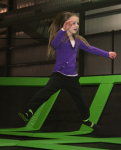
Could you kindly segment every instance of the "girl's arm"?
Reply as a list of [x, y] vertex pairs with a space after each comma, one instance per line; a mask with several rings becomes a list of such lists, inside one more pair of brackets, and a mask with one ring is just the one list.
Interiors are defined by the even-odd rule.
[[80, 48], [92, 54], [93, 54], [105, 57], [109, 58], [109, 57], [113, 59], [114, 58], [116, 57], [116, 53], [114, 52], [108, 52], [100, 49], [93, 46], [87, 46], [84, 42], [80, 40]]
[[64, 35], [68, 29], [72, 26], [72, 22], [74, 21], [68, 20], [64, 23], [63, 28], [64, 29], [59, 30], [56, 36], [53, 40], [52, 43], [51, 43], [53, 48], [55, 49], [60, 46], [60, 45], [62, 41], [62, 37], [63, 39]]
[[63, 38], [66, 32], [67, 31], [59, 30], [56, 36], [53, 40], [52, 43], [51, 43], [53, 48], [55, 49], [60, 46], [61, 42], [62, 42], [62, 38]]

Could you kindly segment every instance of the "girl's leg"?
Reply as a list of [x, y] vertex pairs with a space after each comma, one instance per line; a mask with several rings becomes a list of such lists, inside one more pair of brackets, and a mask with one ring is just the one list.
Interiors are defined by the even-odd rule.
[[78, 80], [79, 80], [79, 79], [78, 75], [77, 77], [71, 77], [67, 78], [70, 80], [67, 80], [66, 88], [69, 93], [72, 97], [76, 104], [79, 111], [81, 115], [83, 120], [83, 124], [84, 124], [94, 129], [95, 130], [99, 130], [100, 127], [97, 125], [89, 121], [88, 119], [90, 115], [89, 109], [86, 104], [84, 100], [83, 96], [81, 92], [81, 86]]
[[63, 82], [59, 74], [58, 73], [54, 73], [51, 77], [47, 84], [43, 89], [38, 91], [32, 98], [26, 107], [26, 110], [30, 109], [34, 110], [32, 111], [34, 112], [45, 102], [55, 93], [60, 89], [62, 88], [62, 82]]
[[78, 80], [80, 78], [77, 76], [75, 77], [68, 77], [67, 83], [66, 85], [66, 89], [69, 93], [75, 102], [79, 111], [81, 115], [83, 120], [87, 120], [89, 118], [90, 114], [89, 109], [86, 104], [83, 96], [81, 92], [81, 86]]
[[32, 98], [29, 102], [26, 107], [25, 112], [19, 112], [19, 116], [25, 121], [28, 121], [38, 108], [45, 102], [55, 93], [63, 87], [63, 76], [62, 78], [61, 74], [57, 73], [53, 73], [51, 77], [47, 84], [43, 89], [38, 91]]

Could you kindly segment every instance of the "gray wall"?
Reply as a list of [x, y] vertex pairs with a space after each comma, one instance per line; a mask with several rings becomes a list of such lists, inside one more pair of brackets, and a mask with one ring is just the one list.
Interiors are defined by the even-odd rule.
[[[85, 35], [97, 33], [109, 31], [116, 30], [120, 30], [121, 28], [121, 14], [113, 14], [115, 15], [111, 15], [97, 18], [90, 19], [85, 21]], [[114, 5], [116, 6], [107, 7], [99, 9], [92, 10], [88, 11], [85, 12], [85, 16], [98, 13], [103, 12], [109, 11], [112, 10], [120, 9], [121, 7], [121, 5]]]
[[[84, 70], [84, 74], [85, 76], [92, 75], [106, 75], [111, 74], [111, 66], [112, 60], [108, 58], [103, 57], [95, 55], [85, 52]], [[89, 43], [94, 46], [106, 51], [111, 51], [112, 49], [112, 34], [110, 33], [107, 33], [103, 34], [99, 34], [91, 36], [87, 36], [86, 38]]]

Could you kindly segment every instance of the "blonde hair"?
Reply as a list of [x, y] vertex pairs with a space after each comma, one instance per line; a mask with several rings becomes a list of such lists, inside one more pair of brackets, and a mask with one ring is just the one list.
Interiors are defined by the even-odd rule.
[[[74, 16], [78, 17], [75, 13], [67, 12], [62, 12], [58, 14], [55, 18], [49, 29], [50, 34], [48, 47], [47, 56], [48, 58], [50, 55], [54, 56], [55, 52], [55, 51], [52, 46], [51, 43], [53, 39], [54, 39], [57, 34], [58, 31], [62, 28], [64, 23], [71, 17]], [[90, 46], [89, 44], [84, 37], [80, 36], [81, 35], [74, 34], [75, 38], [82, 41], [88, 46]], [[66, 36], [68, 41], [69, 39], [67, 35], [68, 34], [65, 34], [65, 38]]]

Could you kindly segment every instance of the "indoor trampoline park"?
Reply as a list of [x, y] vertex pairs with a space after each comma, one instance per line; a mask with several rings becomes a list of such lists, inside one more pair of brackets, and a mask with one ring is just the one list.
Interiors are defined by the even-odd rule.
[[0, 150], [88, 150], [121, 150], [121, 64], [121, 15], [121, 0], [12, 0], [0, 0]]

